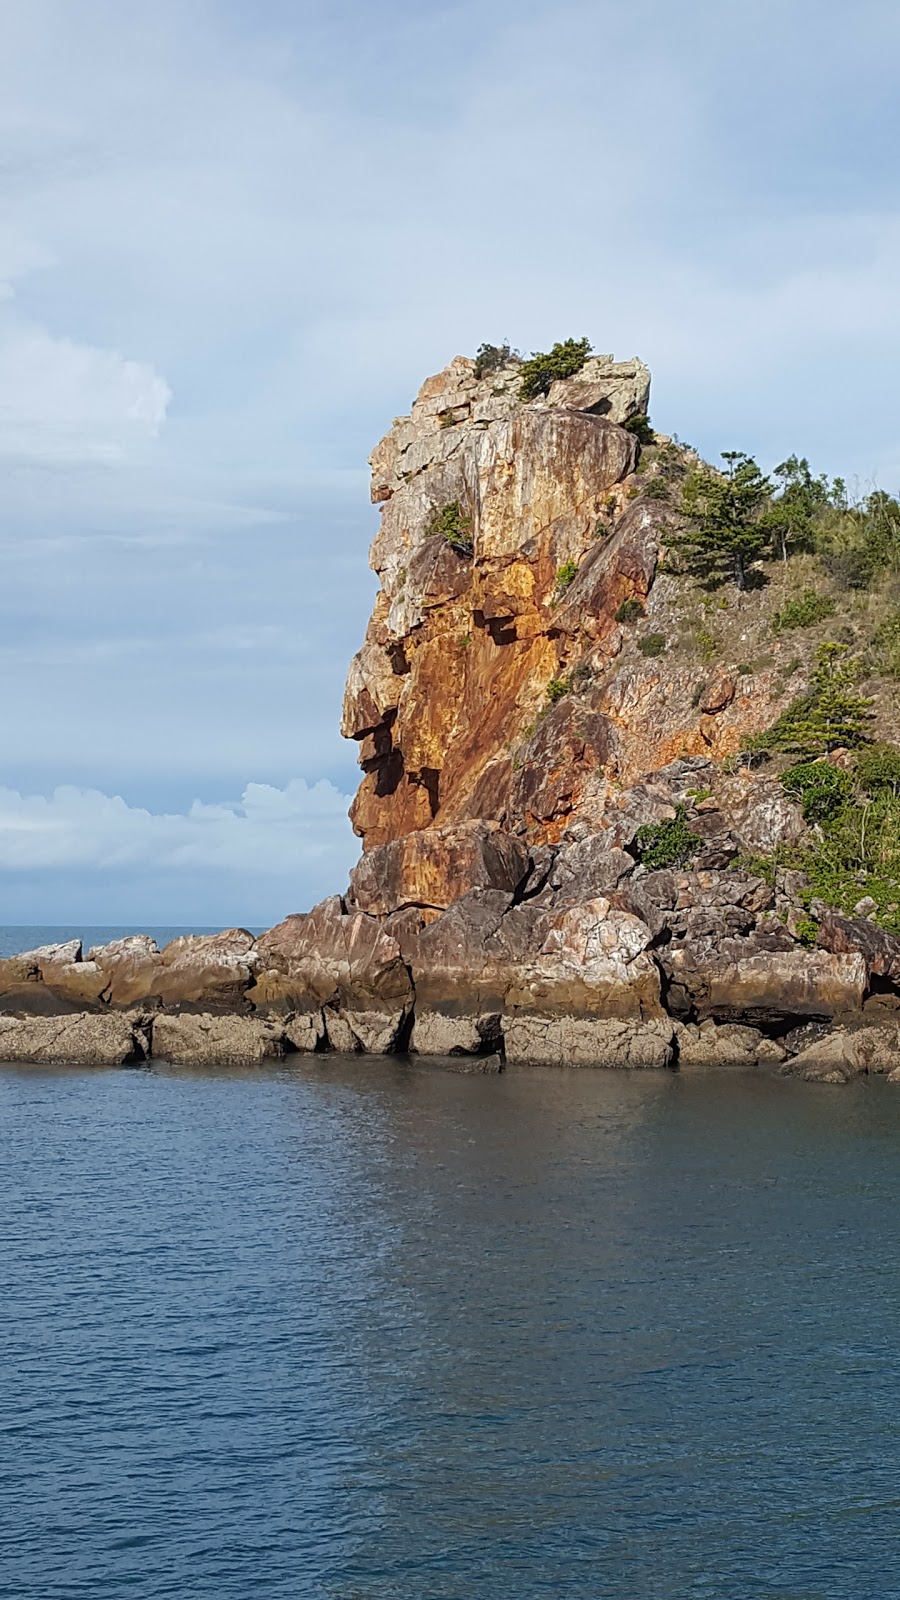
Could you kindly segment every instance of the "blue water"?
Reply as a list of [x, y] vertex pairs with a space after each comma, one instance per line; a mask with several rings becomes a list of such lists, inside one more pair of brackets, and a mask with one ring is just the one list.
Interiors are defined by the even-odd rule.
[[[37, 948], [46, 944], [67, 942], [73, 939], [82, 939], [85, 959], [89, 949], [136, 932], [146, 933], [155, 939], [160, 949], [172, 939], [188, 934], [220, 932], [219, 928], [195, 926], [143, 926], [46, 925], [0, 926], [0, 959]], [[261, 932], [259, 928], [250, 932]]]
[[0, 1069], [0, 1384], [0, 1595], [5, 1600], [222, 1600], [226, 1597], [331, 1600], [533, 1600], [547, 1596], [625, 1600], [859, 1600], [900, 1595], [900, 1372], [896, 1219], [900, 1197], [900, 1092], [880, 1081], [841, 1089], [761, 1077], [536, 1070], [466, 1078], [431, 1065], [322, 1056], [266, 1071]]

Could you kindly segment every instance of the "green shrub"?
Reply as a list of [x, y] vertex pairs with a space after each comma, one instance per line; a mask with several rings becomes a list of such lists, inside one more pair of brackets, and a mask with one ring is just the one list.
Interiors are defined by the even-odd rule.
[[577, 563], [572, 560], [566, 560], [557, 571], [555, 580], [555, 584], [557, 591], [563, 591], [569, 586], [575, 577], [578, 570]]
[[427, 532], [429, 536], [441, 535], [457, 553], [467, 556], [472, 556], [473, 546], [471, 535], [471, 520], [462, 510], [458, 501], [452, 501], [435, 510], [427, 525]]
[[800, 797], [805, 820], [812, 823], [821, 822], [837, 814], [853, 790], [853, 781], [851, 775], [825, 761], [799, 763], [782, 774], [781, 782], [787, 791]]
[[849, 657], [847, 645], [830, 642], [820, 646], [809, 692], [796, 698], [768, 730], [745, 741], [745, 748], [750, 751], [779, 751], [806, 756], [822, 755], [841, 747], [853, 747], [867, 742], [867, 732], [871, 717], [871, 701], [857, 692], [855, 686], [859, 666]]
[[663, 501], [668, 501], [670, 498], [670, 492], [666, 483], [660, 477], [652, 477], [647, 482], [644, 491], [646, 497], [652, 499]]
[[640, 862], [650, 869], [684, 866], [700, 849], [702, 841], [687, 828], [685, 821], [686, 807], [682, 804], [678, 804], [674, 818], [641, 826], [635, 835], [635, 846]]
[[900, 750], [896, 746], [880, 743], [859, 752], [856, 765], [857, 780], [871, 796], [881, 790], [890, 790], [896, 795], [900, 794]]
[[807, 588], [794, 598], [788, 600], [773, 616], [773, 625], [777, 632], [809, 627], [832, 615], [835, 609], [834, 601], [830, 597], [819, 594], [815, 590]]
[[710, 630], [702, 628], [696, 631], [695, 639], [702, 658], [704, 662], [711, 663], [717, 656], [719, 652], [718, 642], [715, 636]]
[[794, 935], [800, 944], [807, 947], [815, 947], [818, 931], [818, 923], [808, 915], [800, 915], [796, 920], [794, 927]]
[[809, 885], [803, 896], [807, 903], [817, 897], [849, 915], [864, 893], [875, 901], [877, 922], [900, 934], [900, 750], [884, 744], [860, 752], [855, 774], [844, 773], [824, 762], [801, 764], [782, 775], [782, 781], [789, 792], [802, 794], [804, 815], [816, 825], [816, 833], [793, 849], [780, 852], [784, 863], [804, 871]]
[[571, 339], [555, 344], [549, 353], [533, 352], [531, 358], [523, 362], [520, 369], [521, 383], [520, 395], [523, 400], [529, 401], [547, 393], [555, 380], [569, 378], [580, 371], [591, 352], [591, 342], [586, 338], [578, 340]]
[[638, 641], [638, 648], [644, 656], [650, 658], [657, 657], [665, 651], [667, 642], [664, 634], [657, 632], [651, 632]]
[[643, 619], [646, 614], [644, 605], [635, 595], [622, 600], [615, 614], [615, 619], [618, 623], [628, 625]]
[[642, 446], [652, 446], [655, 440], [655, 435], [650, 422], [649, 416], [645, 413], [640, 413], [627, 418], [621, 425], [625, 430], [634, 435]]
[[553, 677], [548, 683], [546, 692], [548, 701], [551, 705], [555, 704], [570, 692], [572, 686], [570, 677], [558, 678]]
[[497, 347], [487, 343], [480, 345], [476, 355], [474, 375], [476, 380], [480, 380], [492, 372], [497, 370], [508, 363], [515, 354], [511, 349], [510, 345], [507, 341]]

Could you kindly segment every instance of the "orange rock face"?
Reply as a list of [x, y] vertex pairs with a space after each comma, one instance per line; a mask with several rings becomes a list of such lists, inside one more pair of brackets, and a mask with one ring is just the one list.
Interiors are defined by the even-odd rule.
[[[372, 454], [373, 499], [382, 505], [382, 523], [370, 556], [381, 583], [366, 638], [347, 675], [342, 731], [359, 743], [363, 778], [350, 815], [367, 853], [417, 832], [488, 820], [537, 844], [556, 841], [576, 816], [598, 827], [616, 790], [684, 755], [723, 757], [738, 749], [744, 736], [769, 724], [786, 692], [773, 670], [738, 679], [723, 671], [698, 686], [696, 665], [640, 655], [635, 629], [616, 619], [623, 601], [634, 599], [648, 608], [647, 627], [667, 627], [666, 585], [655, 580], [672, 515], [663, 501], [642, 494], [636, 438], [621, 424], [648, 407], [649, 374], [641, 363], [594, 358], [577, 377], [555, 384], [545, 398], [523, 405], [514, 363], [476, 382], [473, 362], [460, 357], [424, 384], [408, 418], [400, 418]], [[451, 507], [458, 529], [455, 547], [434, 524]]]

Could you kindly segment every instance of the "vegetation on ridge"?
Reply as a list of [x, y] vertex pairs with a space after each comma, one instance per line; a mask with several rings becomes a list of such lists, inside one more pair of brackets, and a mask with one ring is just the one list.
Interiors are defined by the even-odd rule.
[[576, 340], [571, 338], [554, 345], [550, 352], [533, 352], [531, 358], [522, 362], [520, 369], [521, 386], [520, 393], [523, 400], [529, 401], [547, 393], [553, 382], [573, 376], [581, 369], [591, 353], [591, 344], [587, 338]]

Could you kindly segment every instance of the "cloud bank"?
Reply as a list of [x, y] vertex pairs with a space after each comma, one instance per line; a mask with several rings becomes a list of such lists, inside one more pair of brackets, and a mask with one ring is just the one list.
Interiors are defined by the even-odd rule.
[[62, 921], [83, 914], [84, 903], [96, 901], [98, 890], [108, 905], [104, 920], [118, 921], [128, 916], [170, 922], [198, 920], [190, 902], [199, 895], [229, 920], [258, 924], [271, 922], [329, 892], [340, 892], [358, 852], [346, 815], [349, 798], [325, 780], [310, 785], [298, 778], [281, 789], [267, 784], [248, 783], [239, 801], [212, 804], [196, 801], [183, 813], [154, 812], [98, 790], [61, 786], [48, 796], [0, 788], [0, 872], [5, 878], [5, 920], [36, 922], [53, 911]]
[[[250, 775], [284, 794], [297, 774], [345, 793], [355, 785], [354, 754], [337, 736], [343, 673], [362, 636], [373, 593], [365, 555], [376, 521], [367, 501], [365, 455], [424, 377], [457, 353], [506, 337], [527, 350], [586, 333], [598, 349], [645, 356], [654, 373], [653, 419], [705, 451], [745, 447], [769, 466], [796, 450], [819, 470], [895, 489], [900, 475], [894, 383], [900, 351], [896, 266], [900, 227], [896, 81], [900, 12], [893, 0], [859, 0], [851, 18], [840, 0], [698, 0], [676, 9], [664, 0], [459, 0], [309, 1], [159, 0], [151, 7], [99, 0], [6, 0], [0, 71], [0, 667], [5, 685], [1, 780], [22, 795], [43, 793], [56, 819], [64, 786], [124, 797], [156, 841], [227, 838], [249, 863], [266, 855], [251, 813], [191, 823], [191, 798], [247, 793]], [[215, 866], [140, 865], [108, 816], [122, 859], [0, 867], [16, 895], [44, 896], [49, 874], [82, 872], [82, 893], [113, 894], [117, 875], [131, 873], [129, 896], [156, 896], [160, 873], [210, 921]], [[308, 902], [323, 885], [316, 860], [285, 849]]]

